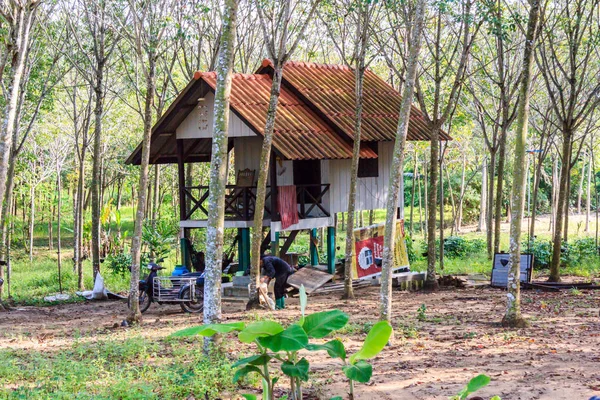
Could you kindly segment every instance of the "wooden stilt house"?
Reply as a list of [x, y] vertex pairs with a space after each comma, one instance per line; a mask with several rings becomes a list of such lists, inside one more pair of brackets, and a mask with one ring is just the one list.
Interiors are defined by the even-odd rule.
[[[271, 245], [273, 250], [285, 253], [299, 230], [309, 230], [314, 237], [318, 228], [327, 228], [327, 246], [328, 270], [333, 271], [335, 259], [335, 241], [334, 214], [347, 211], [354, 129], [355, 96], [354, 91], [354, 71], [344, 66], [289, 61], [284, 67], [280, 101], [277, 111], [268, 183], [264, 225], [270, 231], [263, 242], [263, 251]], [[216, 74], [198, 72], [153, 127], [150, 155], [150, 164], [178, 163], [180, 226], [187, 238], [190, 229], [205, 228], [207, 223], [208, 186], [186, 187], [185, 163], [210, 163], [213, 120], [213, 106]], [[238, 228], [238, 249], [240, 268], [248, 268], [250, 257], [250, 229], [253, 225], [256, 184], [273, 71], [271, 63], [266, 59], [255, 74], [234, 74], [230, 100], [229, 149], [235, 168], [236, 182], [227, 187], [225, 219], [225, 228]], [[361, 149], [356, 200], [356, 211], [385, 208], [391, 162], [401, 97], [397, 91], [368, 69], [365, 75]], [[419, 109], [413, 108], [410, 118], [408, 140], [429, 140], [429, 132]], [[128, 158], [127, 163], [139, 165], [141, 158], [141, 143]], [[279, 243], [279, 232], [289, 232], [284, 243]], [[316, 251], [311, 249], [311, 264], [317, 264]], [[289, 195], [286, 201], [282, 200], [284, 190]], [[287, 218], [297, 212], [297, 220]], [[451, 139], [442, 132], [441, 140]], [[403, 204], [403, 192], [399, 200]]]

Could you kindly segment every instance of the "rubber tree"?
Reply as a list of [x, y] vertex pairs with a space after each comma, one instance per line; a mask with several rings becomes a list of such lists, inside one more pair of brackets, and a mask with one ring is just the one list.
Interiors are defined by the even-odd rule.
[[[258, 288], [260, 277], [260, 252], [266, 195], [267, 180], [269, 176], [269, 168], [275, 168], [270, 163], [277, 108], [279, 101], [284, 65], [297, 48], [300, 41], [304, 36], [305, 31], [316, 10], [320, 0], [314, 0], [306, 4], [283, 0], [254, 0], [264, 36], [265, 47], [271, 63], [263, 64], [264, 67], [271, 65], [273, 70], [273, 74], [265, 125], [259, 165], [254, 218], [254, 230], [252, 238], [249, 301], [248, 308], [258, 305]], [[271, 210], [272, 216], [278, 211]]]
[[541, 8], [541, 0], [531, 0], [524, 49], [522, 78], [520, 84], [520, 100], [517, 113], [517, 122], [514, 153], [513, 178], [510, 232], [510, 249], [509, 268], [507, 284], [507, 306], [502, 325], [513, 327], [519, 327], [525, 325], [521, 314], [520, 289], [521, 230], [526, 198], [526, 148], [527, 144], [530, 94], [530, 89], [533, 73], [534, 55]]
[[[8, 32], [8, 38], [5, 53], [6, 57], [3, 61], [2, 78], [7, 79], [8, 84], [6, 88], [7, 98], [4, 106], [2, 123], [0, 129], [0, 227], [5, 227], [8, 216], [8, 205], [6, 205], [7, 183], [9, 176], [9, 163], [12, 150], [14, 137], [18, 124], [17, 116], [22, 87], [21, 83], [24, 73], [30, 40], [30, 34], [36, 22], [36, 16], [40, 0], [26, 0], [24, 1], [7, 1], [0, 3], [0, 14], [6, 24]], [[8, 76], [4, 77], [5, 63], [10, 59], [10, 67]], [[1, 270], [5, 266], [0, 266]]]
[[[230, 96], [232, 81], [238, 0], [224, 0], [224, 6], [218, 59], [216, 67], [216, 86], [215, 90], [212, 150], [209, 177], [209, 195], [208, 200], [209, 208], [206, 236], [206, 265], [204, 291], [204, 310], [203, 319], [206, 324], [218, 322], [222, 319], [221, 308], [221, 290], [224, 220], [224, 208], [228, 163], [227, 151], [230, 107]], [[211, 342], [211, 338], [205, 338], [205, 350], [207, 353]]]
[[480, 127], [489, 155], [489, 163], [487, 185], [488, 192], [486, 196], [486, 234], [488, 258], [492, 258], [494, 252], [499, 251], [502, 206], [504, 200], [503, 193], [506, 144], [507, 135], [516, 117], [516, 111], [518, 104], [518, 92], [520, 66], [519, 49], [521, 39], [515, 29], [511, 29], [519, 22], [518, 13], [506, 12], [507, 7], [502, 0], [485, 0], [480, 3], [480, 15], [484, 22], [487, 33], [479, 35], [478, 46], [480, 51], [471, 53], [472, 59], [471, 66], [473, 70], [470, 82], [466, 87], [474, 102], [475, 119]]
[[406, 73], [403, 88], [403, 96], [401, 104], [391, 167], [386, 204], [386, 219], [382, 265], [379, 316], [380, 320], [391, 321], [392, 309], [392, 271], [394, 267], [394, 251], [396, 239], [396, 222], [399, 193], [401, 186], [401, 180], [403, 176], [406, 139], [408, 131], [413, 95], [416, 83], [420, 49], [423, 38], [423, 28], [426, 11], [427, 0], [417, 0], [412, 17], [407, 14], [406, 18], [409, 28], [409, 34], [408, 53], [406, 57]]
[[[364, 100], [363, 92], [365, 72], [374, 58], [374, 54], [369, 54], [370, 41], [374, 26], [374, 20], [380, 4], [376, 1], [364, 0], [339, 0], [329, 2], [328, 6], [320, 13], [321, 19], [324, 23], [331, 39], [338, 54], [346, 66], [354, 71], [354, 121], [353, 146], [348, 193], [346, 233], [344, 265], [344, 290], [343, 299], [354, 299], [352, 281], [352, 264], [354, 252], [354, 229], [356, 225], [356, 197], [362, 133], [362, 119]], [[340, 19], [339, 14], [344, 14], [346, 18]]]
[[158, 59], [161, 55], [161, 45], [166, 41], [164, 37], [170, 25], [168, 21], [170, 13], [177, 0], [153, 0], [146, 2], [139, 2], [135, 0], [129, 0], [128, 5], [130, 9], [129, 20], [123, 23], [130, 24], [131, 29], [122, 29], [128, 40], [135, 55], [136, 60], [143, 72], [145, 86], [143, 100], [143, 112], [142, 117], [143, 129], [142, 150], [139, 181], [137, 193], [137, 201], [131, 250], [132, 260], [130, 282], [129, 302], [130, 306], [127, 321], [132, 324], [141, 323], [141, 316], [139, 305], [139, 286], [142, 238], [142, 231], [146, 210], [148, 191], [149, 172], [150, 142], [152, 132], [153, 114], [156, 86], [156, 71]]
[[70, 53], [65, 52], [74, 68], [80, 72], [80, 76], [94, 89], [94, 123], [93, 130], [91, 196], [92, 210], [91, 217], [91, 243], [93, 274], [94, 280], [100, 269], [100, 251], [101, 245], [100, 222], [100, 214], [102, 206], [100, 196], [101, 189], [102, 139], [103, 120], [107, 89], [107, 72], [111, 68], [110, 59], [119, 40], [120, 36], [114, 29], [114, 24], [111, 23], [111, 8], [107, 0], [91, 1], [78, 0], [75, 5], [76, 12], [65, 11], [67, 22], [73, 45], [78, 49], [76, 59], [69, 57]]
[[597, 78], [598, 54], [594, 38], [600, 26], [600, 20], [596, 13], [600, 0], [562, 0], [556, 2], [550, 7], [540, 34], [540, 43], [535, 54], [535, 59], [541, 73], [555, 117], [555, 123], [559, 127], [562, 144], [560, 150], [561, 164], [555, 217], [554, 222], [552, 261], [550, 267], [549, 281], [560, 281], [561, 252], [563, 240], [563, 229], [567, 230], [570, 172], [578, 157], [572, 157], [577, 132], [584, 131], [580, 137], [581, 141], [577, 155], [583, 145], [583, 138], [588, 131], [584, 125], [589, 119], [600, 104], [600, 82]]
[[[428, 254], [427, 278], [424, 286], [431, 290], [437, 289], [436, 264], [437, 259], [436, 242], [436, 228], [437, 207], [439, 202], [438, 187], [443, 177], [439, 176], [440, 156], [440, 133], [442, 128], [448, 121], [455, 109], [460, 90], [463, 85], [467, 63], [474, 38], [481, 25], [473, 21], [472, 7], [474, 3], [472, 0], [463, 0], [454, 5], [458, 8], [455, 12], [460, 13], [460, 18], [455, 20], [448, 8], [450, 4], [442, 3], [436, 4], [434, 12], [428, 24], [431, 28], [431, 32], [425, 32], [428, 36], [427, 56], [422, 64], [423, 72], [416, 81], [416, 95], [426, 124], [430, 133], [429, 189], [427, 202], [428, 214], [427, 232]], [[449, 33], [445, 30], [449, 17], [454, 21], [458, 20], [456, 28], [460, 39], [458, 44], [454, 41], [448, 42], [446, 39]], [[455, 50], [447, 52], [448, 45]], [[443, 230], [443, 220], [439, 228]]]

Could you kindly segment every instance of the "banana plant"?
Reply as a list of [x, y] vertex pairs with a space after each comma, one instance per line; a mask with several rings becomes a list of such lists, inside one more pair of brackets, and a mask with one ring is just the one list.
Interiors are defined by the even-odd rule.
[[[490, 377], [482, 374], [471, 379], [467, 385], [456, 395], [450, 398], [450, 400], [466, 400], [469, 395], [481, 389], [489, 384], [491, 380]], [[499, 396], [494, 396], [489, 400], [501, 400]]]
[[[339, 310], [324, 311], [306, 315], [307, 299], [306, 291], [302, 285], [300, 292], [301, 318], [297, 322], [285, 327], [275, 321], [261, 321], [248, 324], [241, 322], [222, 324], [211, 324], [188, 328], [175, 333], [174, 337], [207, 336], [237, 332], [239, 342], [250, 344], [254, 342], [257, 350], [256, 354], [239, 360], [233, 365], [238, 369], [233, 377], [234, 383], [253, 372], [261, 377], [263, 390], [262, 400], [274, 400], [274, 387], [279, 378], [273, 375], [269, 368], [272, 361], [278, 362], [281, 372], [290, 379], [290, 400], [302, 400], [302, 386], [309, 378], [310, 362], [299, 353], [304, 350], [311, 352], [318, 351], [326, 351], [330, 357], [342, 359], [342, 369], [350, 384], [350, 395], [353, 399], [355, 381], [365, 383], [369, 381], [372, 375], [372, 366], [365, 361], [379, 354], [387, 343], [392, 332], [392, 328], [387, 321], [381, 321], [373, 326], [360, 350], [348, 357], [344, 345], [338, 338], [322, 344], [309, 343], [310, 339], [322, 339], [345, 326], [349, 320], [349, 315]], [[257, 399], [256, 395], [248, 394], [243, 396], [249, 400]]]

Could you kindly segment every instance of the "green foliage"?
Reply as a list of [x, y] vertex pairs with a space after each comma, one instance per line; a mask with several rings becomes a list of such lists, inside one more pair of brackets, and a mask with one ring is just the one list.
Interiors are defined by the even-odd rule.
[[[481, 239], [467, 239], [461, 236], [450, 236], [444, 239], [444, 254], [445, 258], [454, 259], [454, 258], [463, 259], [468, 258], [475, 254], [483, 252], [486, 246], [485, 241]], [[427, 244], [424, 240], [421, 244], [421, 249], [425, 254], [427, 251]], [[439, 238], [436, 242], [436, 255], [439, 255]]]
[[120, 253], [118, 254], [109, 254], [106, 259], [105, 266], [110, 270], [113, 275], [118, 275], [124, 278], [129, 274], [129, 269], [132, 263], [132, 258], [130, 253]]
[[[93, 341], [83, 340], [51, 352], [43, 351], [0, 349], [0, 398], [5, 399], [147, 399], [220, 398], [225, 392], [234, 393], [238, 387], [233, 381], [235, 369], [224, 354], [214, 351], [205, 357], [202, 342], [158, 340], [135, 336], [127, 339], [113, 338]], [[253, 382], [243, 378], [241, 383], [245, 385]]]
[[145, 220], [142, 231], [142, 244], [147, 248], [148, 258], [160, 261], [166, 257], [171, 252], [175, 245], [177, 240], [177, 225], [168, 220], [160, 220], [153, 223]]
[[[302, 399], [302, 382], [306, 382], [309, 378], [310, 363], [305, 357], [298, 359], [299, 350], [320, 351], [325, 350], [331, 358], [341, 358], [343, 365], [342, 370], [350, 382], [351, 392], [353, 387], [353, 381], [365, 383], [370, 380], [372, 373], [372, 366], [363, 360], [373, 358], [382, 351], [392, 334], [392, 328], [387, 321], [381, 321], [375, 324], [369, 332], [360, 350], [347, 360], [346, 348], [338, 338], [323, 344], [309, 343], [309, 338], [320, 339], [346, 326], [350, 317], [339, 310], [334, 310], [305, 315], [307, 303], [306, 291], [302, 285], [300, 291], [301, 315], [300, 321], [285, 328], [277, 322], [269, 321], [257, 321], [246, 326], [242, 323], [222, 324], [213, 324], [190, 328], [174, 333], [172, 337], [211, 336], [217, 333], [238, 332], [238, 339], [244, 343], [256, 343], [258, 353], [239, 360], [234, 366], [238, 368], [233, 378], [234, 383], [250, 374], [259, 374], [263, 384], [263, 399], [273, 399], [273, 388], [278, 378], [272, 378], [269, 369], [271, 360], [279, 360], [281, 372], [290, 378], [292, 399]], [[245, 398], [256, 398], [249, 395]]]
[[[491, 380], [489, 376], [481, 374], [471, 379], [467, 385], [456, 395], [450, 398], [450, 400], [466, 400], [469, 395], [481, 389], [489, 384]], [[493, 400], [501, 400], [499, 396], [495, 396], [490, 399]]]
[[485, 243], [483, 240], [479, 239], [468, 240], [462, 237], [458, 236], [451, 236], [444, 239], [444, 255], [449, 258], [464, 258], [472, 254], [480, 252], [485, 248]]
[[418, 309], [417, 312], [417, 319], [420, 321], [425, 321], [427, 317], [426, 316], [426, 309], [427, 309], [425, 304], [421, 304]]
[[548, 268], [551, 260], [552, 250], [552, 245], [550, 241], [545, 241], [534, 238], [531, 240], [527, 240], [522, 243], [522, 252], [527, 253], [533, 254], [534, 258], [534, 268], [539, 269]]
[[418, 257], [418, 256], [414, 248], [414, 243], [413, 239], [409, 236], [407, 235], [405, 238], [407, 253], [409, 262], [414, 262]]

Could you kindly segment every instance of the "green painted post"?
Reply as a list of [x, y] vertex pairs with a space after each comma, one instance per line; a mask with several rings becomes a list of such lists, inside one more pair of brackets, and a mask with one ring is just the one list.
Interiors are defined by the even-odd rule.
[[328, 273], [333, 274], [335, 273], [336, 249], [336, 234], [335, 227], [327, 227], [327, 267]]
[[240, 228], [239, 253], [239, 268], [247, 272], [250, 267], [250, 228]]
[[275, 240], [273, 241], [271, 241], [271, 254], [274, 256], [279, 256], [279, 232], [275, 232]]
[[319, 261], [317, 247], [314, 243], [314, 239], [317, 239], [317, 230], [318, 229], [314, 228], [310, 230], [310, 257], [311, 265], [316, 266], [314, 265], [319, 265]]
[[181, 257], [182, 261], [181, 264], [189, 268], [190, 266], [187, 265], [188, 259], [188, 247], [186, 244], [186, 238], [182, 238], [180, 239]]

